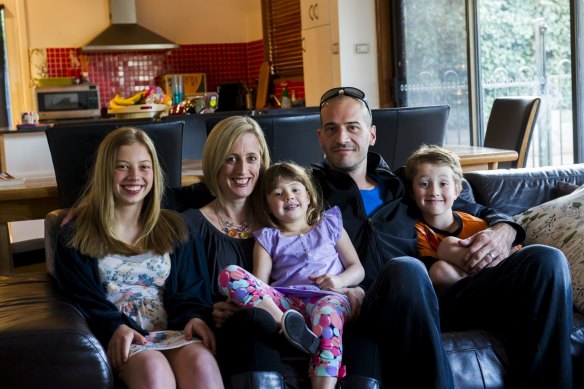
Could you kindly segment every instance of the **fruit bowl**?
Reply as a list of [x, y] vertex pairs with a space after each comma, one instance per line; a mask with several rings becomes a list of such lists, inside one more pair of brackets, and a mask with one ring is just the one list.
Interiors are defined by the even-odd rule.
[[117, 119], [144, 118], [155, 118], [159, 117], [161, 113], [169, 109], [169, 106], [165, 104], [136, 104], [132, 105], [129, 105], [114, 109], [108, 109], [108, 113], [115, 115]]

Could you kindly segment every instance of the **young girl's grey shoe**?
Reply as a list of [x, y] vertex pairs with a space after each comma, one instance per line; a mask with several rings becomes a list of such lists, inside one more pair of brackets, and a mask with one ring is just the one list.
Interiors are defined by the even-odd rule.
[[306, 324], [303, 316], [298, 312], [294, 310], [286, 310], [283, 315], [281, 321], [282, 332], [286, 338], [292, 345], [306, 353], [311, 354], [315, 353], [318, 349], [320, 342], [319, 338], [310, 330]]

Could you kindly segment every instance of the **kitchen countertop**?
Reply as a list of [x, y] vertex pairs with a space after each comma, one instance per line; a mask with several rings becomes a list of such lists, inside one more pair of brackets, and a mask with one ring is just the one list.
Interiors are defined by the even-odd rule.
[[152, 118], [121, 119], [111, 118], [80, 119], [69, 120], [49, 123], [42, 123], [37, 126], [34, 126], [9, 129], [5, 127], [0, 129], [0, 135], [7, 134], [29, 133], [40, 132], [44, 132], [48, 127], [55, 126], [67, 126], [88, 124], [86, 125], [95, 124], [105, 124], [109, 123], [122, 122], [130, 124], [133, 122], [142, 123], [157, 120]]

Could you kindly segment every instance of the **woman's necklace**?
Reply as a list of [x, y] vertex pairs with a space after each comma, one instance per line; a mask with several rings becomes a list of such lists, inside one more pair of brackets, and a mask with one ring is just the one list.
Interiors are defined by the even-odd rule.
[[227, 235], [235, 238], [246, 239], [252, 236], [250, 233], [251, 229], [252, 219], [246, 220], [242, 224], [238, 225], [230, 221], [223, 218], [221, 213], [217, 202], [215, 202], [215, 209], [217, 218], [222, 231]]

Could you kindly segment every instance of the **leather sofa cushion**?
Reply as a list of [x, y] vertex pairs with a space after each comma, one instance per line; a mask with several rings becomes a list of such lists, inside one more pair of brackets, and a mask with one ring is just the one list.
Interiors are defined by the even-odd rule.
[[558, 167], [548, 167], [516, 169], [504, 169], [485, 171], [468, 172], [463, 175], [471, 185], [475, 199], [479, 203], [512, 216], [520, 213], [534, 206], [547, 202], [555, 197], [555, 187], [558, 182], [566, 182], [578, 185], [584, 185], [584, 164], [575, 164]]
[[466, 389], [503, 388], [507, 374], [507, 357], [502, 344], [495, 338], [486, 332], [477, 330], [457, 332], [444, 332], [441, 336], [443, 345], [449, 360], [455, 382]]

